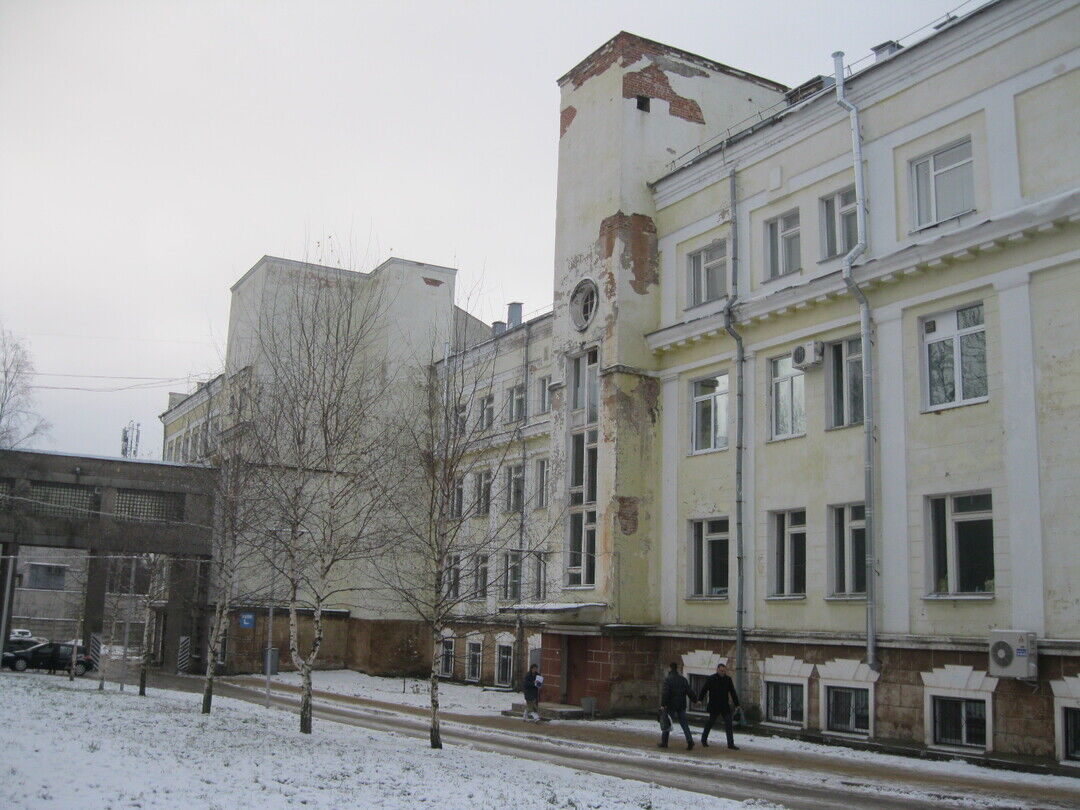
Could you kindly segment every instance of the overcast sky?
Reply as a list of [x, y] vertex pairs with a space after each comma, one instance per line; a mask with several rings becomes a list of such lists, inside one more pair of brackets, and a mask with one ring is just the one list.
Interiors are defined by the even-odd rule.
[[831, 52], [841, 48], [854, 60], [880, 42], [909, 34], [960, 5], [963, 0], [784, 0], [673, 2], [408, 2], [272, 2], [56, 2], [0, 2], [0, 322], [26, 339], [37, 362], [38, 406], [54, 427], [41, 449], [117, 456], [121, 429], [131, 419], [142, 423], [141, 456], [159, 457], [166, 394], [216, 373], [223, 350], [231, 284], [264, 254], [311, 259], [332, 238], [354, 269], [367, 270], [389, 255], [460, 267], [459, 290], [473, 291], [471, 307], [487, 320], [499, 317], [507, 300], [523, 300], [527, 314], [551, 303], [559, 77], [619, 30], [634, 32], [790, 85], [831, 70]]

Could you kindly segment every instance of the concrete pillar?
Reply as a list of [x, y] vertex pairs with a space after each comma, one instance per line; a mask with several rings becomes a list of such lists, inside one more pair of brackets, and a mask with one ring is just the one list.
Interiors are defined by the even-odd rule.
[[[168, 593], [165, 608], [165, 634], [162, 665], [168, 672], [176, 668], [180, 636], [196, 637], [196, 627], [193, 619], [200, 611], [197, 601], [198, 573], [199, 561], [190, 558], [169, 558], [168, 571]], [[192, 653], [202, 655], [203, 651], [192, 648]]]
[[104, 619], [109, 562], [107, 558], [94, 550], [89, 551], [86, 562], [86, 583], [84, 595], [84, 601], [82, 637], [85, 645], [88, 641], [93, 633], [102, 633]]
[[12, 623], [13, 601], [16, 583], [15, 573], [16, 574], [19, 550], [19, 545], [15, 541], [0, 545], [4, 559], [0, 559], [0, 637], [5, 643], [10, 634]]

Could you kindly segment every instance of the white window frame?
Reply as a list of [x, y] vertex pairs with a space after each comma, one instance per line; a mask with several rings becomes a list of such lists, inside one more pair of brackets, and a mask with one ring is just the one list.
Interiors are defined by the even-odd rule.
[[[63, 592], [67, 589], [68, 579], [68, 569], [71, 567], [67, 564], [39, 560], [27, 562], [27, 583], [20, 589], [27, 590], [38, 590], [50, 592]], [[63, 579], [63, 584], [58, 588], [46, 587], [40, 587], [44, 582], [32, 584], [35, 577], [31, 575], [31, 572], [42, 569], [62, 569]]]
[[[815, 665], [790, 656], [775, 655], [761, 661], [761, 702], [763, 713], [763, 725], [778, 728], [808, 728], [809, 718], [809, 681]], [[778, 683], [802, 687], [803, 698], [803, 718], [801, 722], [790, 723], [770, 720], [768, 714], [768, 683]]]
[[460, 476], [456, 479], [453, 491], [449, 510], [451, 518], [459, 519], [463, 517], [465, 508], [465, 476]]
[[486, 554], [478, 554], [473, 558], [472, 585], [472, 598], [474, 601], [487, 599], [490, 587], [490, 555]]
[[508, 551], [503, 554], [502, 595], [503, 600], [520, 601], [522, 596], [523, 574], [523, 551]]
[[538, 601], [544, 599], [547, 593], [547, 560], [544, 552], [536, 551], [531, 554], [533, 562], [532, 568], [533, 572], [532, 584], [532, 598]]
[[[992, 530], [992, 560], [995, 577], [999, 569], [996, 558], [998, 540], [994, 518], [992, 489], [927, 495], [925, 499], [928, 574], [927, 593], [929, 597], [959, 597], [993, 598], [996, 590], [972, 591], [959, 590], [960, 564], [958, 544], [956, 537], [956, 523], [991, 520]], [[933, 502], [940, 499], [945, 503], [947, 590], [940, 590], [937, 566], [937, 538], [935, 534], [933, 511]], [[985, 496], [991, 497], [990, 509], [957, 512], [955, 508], [955, 498]]]
[[[803, 371], [792, 367], [790, 372], [780, 372], [780, 364], [786, 360], [791, 363], [789, 355], [768, 359], [769, 385], [769, 402], [770, 436], [772, 441], [806, 436], [806, 411], [805, 378]], [[781, 386], [788, 386], [790, 431], [782, 433], [777, 430], [778, 417], [777, 394]], [[796, 425], [796, 412], [795, 401], [796, 391], [799, 391], [802, 403], [802, 425]]]
[[[807, 686], [797, 679], [769, 677], [764, 680], [763, 691], [765, 708], [764, 712], [765, 722], [769, 725], [789, 728], [794, 727], [807, 728], [808, 701]], [[770, 701], [769, 688], [771, 684], [786, 687], [790, 689], [799, 689], [802, 693], [802, 718], [797, 720], [789, 719], [776, 719], [770, 712]], [[789, 698], [788, 717], [791, 715]]]
[[828, 422], [830, 429], [862, 425], [865, 413], [865, 399], [860, 395], [860, 413], [856, 416], [853, 411], [851, 394], [856, 385], [861, 393], [863, 384], [862, 366], [863, 356], [860, 336], [854, 336], [826, 344], [826, 361], [828, 374], [827, 397]]
[[[844, 256], [854, 247], [855, 243], [849, 244], [845, 224], [849, 217], [854, 218], [857, 224], [857, 199], [854, 185], [850, 185], [820, 199], [821, 227], [821, 252], [823, 261]], [[850, 194], [850, 202], [844, 203], [844, 197]]]
[[[946, 221], [960, 217], [975, 210], [975, 193], [973, 168], [968, 173], [971, 203], [970, 207], [943, 215], [937, 211], [937, 194], [938, 178], [948, 172], [955, 171], [965, 166], [973, 167], [974, 152], [971, 136], [965, 136], [913, 159], [909, 162], [909, 190], [912, 231], [916, 231], [934, 226]], [[930, 208], [924, 222], [918, 199], [918, 168], [926, 164], [929, 184], [928, 200]], [[939, 156], [966, 143], [969, 148], [969, 156], [965, 159], [939, 169], [936, 164]]]
[[1066, 747], [1066, 736], [1065, 711], [1070, 710], [1080, 713], [1080, 675], [1073, 675], [1064, 677], [1050, 682], [1053, 694], [1053, 704], [1055, 731], [1055, 751], [1058, 762], [1063, 765], [1074, 768], [1080, 769], [1080, 758], [1068, 758]]
[[[769, 580], [769, 599], [805, 599], [808, 582], [808, 511], [805, 507], [796, 509], [773, 511], [769, 513], [770, 549], [767, 569]], [[795, 536], [802, 534], [803, 552], [803, 590], [796, 593], [793, 560], [796, 543]], [[784, 553], [783, 587], [778, 587], [778, 557], [781, 547]], [[797, 514], [803, 514], [803, 524], [792, 525], [791, 517]], [[780, 517], [784, 522], [783, 530], [779, 526]]]
[[[796, 207], [768, 220], [764, 223], [765, 257], [765, 280], [768, 281], [802, 271], [801, 230], [801, 219], [799, 209]], [[792, 267], [787, 266], [789, 252], [785, 249], [790, 240], [797, 240], [798, 246], [796, 266]], [[795, 219], [794, 224], [784, 224], [793, 215]]]
[[454, 553], [447, 555], [444, 571], [445, 579], [445, 594], [448, 599], [460, 599], [461, 571], [461, 554]]
[[[834, 598], [849, 598], [865, 600], [866, 531], [864, 502], [836, 505], [829, 505], [828, 510], [829, 595]], [[862, 528], [864, 536], [864, 544], [863, 555], [855, 556], [853, 533]], [[864, 580], [864, 590], [854, 590], [857, 571]], [[843, 588], [841, 585], [839, 552], [843, 549]], [[843, 517], [843, 532], [838, 531], [837, 520], [838, 515]], [[862, 517], [857, 517], [858, 509], [862, 509]]]
[[[599, 364], [598, 359], [599, 349], [592, 348], [570, 359], [570, 378], [571, 411], [576, 414], [583, 414], [584, 424], [592, 424], [598, 421], [599, 399]], [[582, 424], [579, 420], [575, 424]]]
[[481, 470], [475, 473], [475, 503], [474, 516], [481, 517], [490, 515], [493, 476], [491, 469]]
[[[862, 739], [873, 738], [875, 733], [875, 686], [880, 674], [858, 659], [836, 659], [817, 665], [819, 697], [819, 727], [824, 735], [852, 739]], [[862, 689], [868, 691], [869, 728], [865, 731], [845, 731], [829, 729], [828, 688]]]
[[[438, 676], [441, 678], [452, 678], [455, 659], [455, 639], [451, 636], [444, 636], [440, 642], [440, 652]], [[449, 661], [450, 665], [447, 669], [447, 651], [449, 651]]]
[[[590, 427], [571, 435], [571, 474], [568, 478], [569, 488], [568, 547], [565, 586], [570, 587], [594, 587], [596, 583], [597, 488], [598, 462], [598, 428]], [[580, 481], [575, 479], [576, 453], [580, 446], [582, 472]]]
[[[919, 323], [923, 405], [924, 411], [928, 412], [981, 403], [989, 400], [989, 367], [986, 334], [986, 309], [984, 301], [977, 301], [945, 311], [920, 318]], [[930, 346], [945, 341], [952, 341], [953, 376], [952, 380], [954, 399], [932, 405], [930, 385]], [[986, 393], [981, 395], [966, 397], [963, 385], [963, 371], [962, 338], [978, 334], [983, 334], [983, 358]], [[959, 313], [976, 307], [982, 307], [982, 322], [974, 326], [959, 328]], [[930, 323], [934, 323], [934, 332], [927, 333]]]
[[[730, 391], [729, 376], [727, 371], [692, 381], [690, 385], [691, 405], [691, 453], [702, 453], [725, 449], [728, 445], [728, 411], [727, 402]], [[711, 424], [711, 442], [707, 445], [702, 442], [699, 431], [698, 408], [708, 405]], [[697, 393], [698, 384], [714, 380], [717, 387], [715, 391], [701, 394]], [[718, 407], [722, 398], [723, 408]]]
[[[731, 562], [730, 525], [729, 517], [723, 516], [689, 521], [688, 559], [688, 598], [726, 600], [730, 591]], [[716, 540], [725, 542], [728, 575], [727, 582], [720, 590], [711, 580], [713, 544]], [[702, 585], [698, 589], [699, 579]]]
[[462, 437], [466, 435], [468, 431], [468, 405], [464, 403], [457, 405], [455, 416], [455, 427], [457, 435]]
[[[726, 291], [727, 263], [727, 243], [725, 239], [720, 239], [705, 247], [687, 254], [687, 309], [722, 299]], [[713, 292], [710, 296], [710, 286]]]
[[550, 412], [551, 402], [550, 393], [551, 375], [544, 375], [539, 378], [537, 384], [537, 415], [544, 414]]
[[480, 402], [478, 426], [480, 430], [486, 430], [493, 427], [495, 419], [495, 398], [494, 394], [489, 394], [481, 397]]
[[[466, 637], [466, 671], [465, 680], [468, 682], [479, 682], [482, 680], [483, 658], [483, 636]], [[474, 675], [473, 665], [474, 660], [474, 653], [476, 666]]]
[[525, 500], [525, 464], [514, 464], [506, 467], [505, 485], [506, 489], [505, 512], [518, 512], [524, 510]]
[[535, 476], [534, 483], [535, 490], [534, 503], [534, 508], [541, 509], [549, 507], [550, 498], [549, 460], [546, 456], [534, 460], [534, 472]]
[[[929, 672], [920, 673], [924, 686], [924, 743], [928, 749], [970, 753], [981, 750], [990, 753], [993, 749], [994, 732], [993, 713], [993, 694], [999, 679], [987, 676], [986, 671], [978, 671], [970, 666], [961, 665], [941, 667]], [[959, 746], [935, 742], [934, 697], [955, 698], [967, 700], [981, 700], [985, 702], [985, 746], [982, 750], [976, 746]]]
[[507, 396], [506, 423], [524, 420], [526, 415], [525, 411], [526, 401], [526, 392], [524, 383], [519, 383], [512, 386], [507, 391]]
[[[513, 642], [505, 643], [502, 641], [497, 641], [495, 655], [495, 684], [499, 686], [510, 686], [513, 680], [514, 670], [514, 646]], [[501, 667], [504, 649], [509, 649], [509, 677], [505, 679], [501, 678]]]

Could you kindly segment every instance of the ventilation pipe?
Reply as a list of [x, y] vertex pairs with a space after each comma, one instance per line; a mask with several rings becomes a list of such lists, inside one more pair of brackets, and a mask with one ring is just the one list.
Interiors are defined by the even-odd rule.
[[734, 327], [733, 309], [738, 299], [738, 229], [736, 197], [736, 170], [732, 168], [729, 179], [730, 189], [731, 249], [731, 287], [724, 311], [724, 328], [736, 343], [735, 365], [736, 369], [736, 432], [735, 455], [735, 529], [736, 551], [736, 692], [740, 695], [745, 694], [746, 674], [745, 645], [745, 563], [743, 529], [743, 467], [744, 445], [744, 345], [742, 336]]
[[503, 334], [506, 330], [507, 326], [506, 322], [502, 321], [494, 321], [492, 325], [492, 332], [493, 336], [499, 336]]
[[875, 464], [873, 366], [873, 354], [871, 342], [872, 323], [869, 302], [864, 292], [853, 279], [852, 264], [866, 250], [866, 214], [863, 163], [858, 108], [845, 97], [843, 51], [833, 53], [837, 104], [849, 113], [854, 166], [857, 226], [857, 243], [843, 258], [841, 264], [842, 277], [848, 289], [859, 303], [862, 362], [864, 441], [864, 492], [866, 545], [866, 663], [873, 670], [879, 670], [876, 645], [876, 592], [875, 563], [876, 553]]
[[507, 329], [511, 329], [521, 325], [522, 321], [522, 303], [518, 302], [512, 302], [508, 304], [507, 321]]

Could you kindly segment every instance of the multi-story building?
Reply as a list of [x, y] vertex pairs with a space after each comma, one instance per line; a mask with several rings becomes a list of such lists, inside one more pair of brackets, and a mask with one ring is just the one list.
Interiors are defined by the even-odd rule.
[[[743, 699], [778, 729], [978, 755], [1017, 755], [1080, 762], [1080, 606], [1072, 592], [1079, 577], [1076, 413], [1080, 412], [1080, 321], [1071, 302], [1080, 294], [1080, 147], [1074, 119], [1080, 96], [1080, 6], [1073, 0], [997, 0], [941, 25], [920, 40], [882, 44], [872, 58], [793, 89], [631, 34], [619, 34], [562, 77], [553, 313], [496, 334], [495, 403], [523, 392], [525, 427], [506, 436], [524, 445], [522, 491], [551, 487], [543, 509], [525, 516], [555, 526], [546, 560], [550, 585], [526, 615], [540, 641], [545, 699], [573, 704], [594, 697], [605, 711], [653, 708], [662, 669], [677, 660], [694, 681], [723, 661], [737, 666]], [[531, 600], [501, 593], [507, 605]]]

